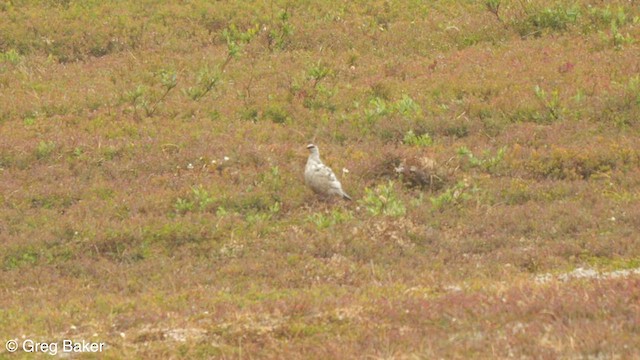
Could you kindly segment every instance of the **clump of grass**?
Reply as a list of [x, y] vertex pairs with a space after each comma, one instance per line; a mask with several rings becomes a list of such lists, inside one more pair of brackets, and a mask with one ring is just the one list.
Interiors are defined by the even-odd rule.
[[406, 208], [402, 201], [395, 192], [394, 187], [394, 182], [390, 180], [387, 184], [379, 185], [374, 189], [369, 188], [365, 189], [365, 196], [359, 200], [359, 204], [365, 208], [369, 213], [375, 216], [382, 215], [396, 217], [403, 216], [406, 212]]

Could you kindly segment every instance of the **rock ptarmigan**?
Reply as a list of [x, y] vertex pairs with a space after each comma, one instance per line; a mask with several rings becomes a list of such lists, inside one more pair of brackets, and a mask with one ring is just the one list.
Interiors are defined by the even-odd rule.
[[310, 150], [310, 154], [306, 163], [304, 176], [306, 185], [310, 187], [315, 193], [326, 197], [333, 196], [339, 196], [346, 200], [351, 200], [351, 197], [343, 191], [342, 186], [340, 182], [335, 175], [333, 171], [320, 160], [319, 150], [317, 146], [313, 144], [309, 144], [306, 148]]

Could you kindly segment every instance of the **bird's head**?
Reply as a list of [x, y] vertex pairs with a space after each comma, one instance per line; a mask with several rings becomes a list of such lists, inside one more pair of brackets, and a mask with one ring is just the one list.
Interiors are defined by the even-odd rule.
[[317, 146], [313, 144], [309, 144], [308, 146], [307, 144], [307, 148], [310, 152], [312, 156], [313, 155], [319, 156], [319, 151]]

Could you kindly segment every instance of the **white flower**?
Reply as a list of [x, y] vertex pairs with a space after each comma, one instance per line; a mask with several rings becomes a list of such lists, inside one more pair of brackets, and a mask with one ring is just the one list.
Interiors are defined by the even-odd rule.
[[224, 161], [228, 161], [231, 159], [229, 157], [225, 156], [224, 155], [224, 159], [223, 157]]
[[343, 168], [342, 171], [343, 174], [345, 174], [349, 173], [349, 170], [347, 168]]
[[193, 169], [194, 167], [192, 163], [189, 163], [187, 167], [189, 169]]

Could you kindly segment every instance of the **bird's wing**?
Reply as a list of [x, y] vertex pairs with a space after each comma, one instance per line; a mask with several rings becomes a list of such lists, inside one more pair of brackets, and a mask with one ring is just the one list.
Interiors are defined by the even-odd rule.
[[312, 186], [317, 187], [321, 191], [329, 193], [332, 190], [341, 190], [341, 184], [337, 178], [332, 170], [327, 166], [321, 163], [313, 164], [310, 170], [310, 177], [312, 182]]

